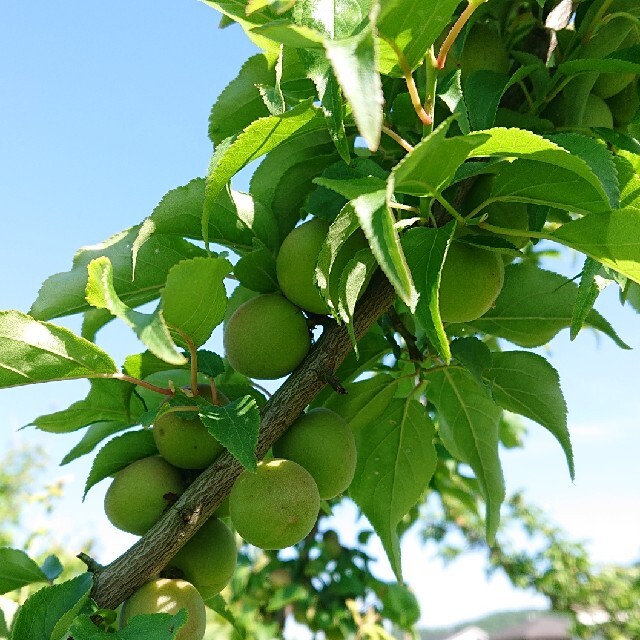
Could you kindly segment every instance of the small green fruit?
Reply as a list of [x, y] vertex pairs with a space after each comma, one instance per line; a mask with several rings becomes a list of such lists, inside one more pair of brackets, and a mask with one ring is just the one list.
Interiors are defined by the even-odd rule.
[[138, 535], [143, 535], [159, 520], [166, 508], [172, 504], [172, 496], [179, 496], [184, 490], [183, 482], [179, 471], [159, 456], [154, 456], [135, 461], [116, 474], [105, 496], [104, 505], [105, 512], [110, 522], [118, 529]]
[[288, 569], [284, 568], [277, 568], [270, 572], [268, 576], [269, 581], [274, 588], [283, 588], [292, 584], [293, 580], [292, 574]]
[[227, 357], [232, 367], [238, 372], [250, 377], [262, 379], [276, 379], [289, 374], [297, 367], [307, 354], [310, 347], [310, 336], [305, 317], [295, 305], [279, 294], [264, 294], [251, 299], [240, 306], [229, 319], [225, 327], [224, 342]]
[[502, 288], [504, 280], [504, 266], [500, 254], [460, 242], [453, 242], [449, 247], [442, 270], [439, 294], [439, 306], [441, 318], [445, 322], [470, 322], [480, 317], [491, 308]]
[[237, 562], [237, 551], [234, 535], [227, 525], [217, 518], [210, 518], [182, 548], [170, 562], [168, 566], [175, 567], [181, 570], [185, 579], [194, 585], [205, 600], [217, 595], [227, 585], [234, 573]]
[[180, 628], [174, 640], [203, 640], [206, 628], [206, 611], [204, 601], [196, 588], [185, 580], [157, 579], [145, 584], [128, 599], [123, 606], [120, 623], [121, 628], [125, 627], [136, 615], [146, 614], [165, 613], [175, 615], [182, 609], [186, 609], [188, 615], [186, 624]]
[[230, 511], [231, 519], [239, 535], [252, 545], [265, 549], [282, 549], [297, 543], [310, 532], [316, 521], [320, 505], [320, 499], [317, 486], [311, 475], [301, 466], [289, 460], [275, 459], [266, 463], [260, 462], [256, 473], [245, 471], [237, 478], [230, 495]]
[[344, 492], [352, 481], [356, 469], [357, 454], [354, 436], [347, 422], [337, 413], [325, 408], [315, 408], [300, 416], [280, 439], [272, 446], [276, 457], [292, 460], [306, 469], [316, 482], [321, 499], [330, 499]]
[[460, 65], [463, 76], [468, 76], [477, 71], [486, 70], [507, 74], [509, 70], [509, 58], [508, 53], [500, 36], [486, 24], [476, 23], [471, 29], [465, 41], [460, 60]]
[[[176, 412], [170, 411], [161, 415], [157, 418], [152, 431], [156, 445], [160, 454], [171, 464], [181, 469], [201, 469], [207, 467], [223, 451], [223, 447], [207, 430], [196, 413], [192, 419], [182, 417]], [[199, 395], [213, 403], [211, 386], [207, 384], [198, 385]], [[222, 394], [218, 393], [216, 399], [216, 404], [222, 406], [228, 403], [228, 399]]]
[[342, 548], [337, 532], [330, 529], [323, 533], [323, 545], [325, 554], [330, 558], [336, 560], [342, 553]]
[[315, 218], [293, 229], [284, 240], [280, 248], [276, 262], [278, 282], [284, 295], [296, 305], [307, 311], [319, 314], [327, 314], [329, 310], [315, 283], [315, 270], [320, 250], [326, 237], [329, 226], [328, 222], [319, 218]]
[[607, 128], [613, 128], [613, 115], [607, 103], [601, 98], [594, 94], [589, 94], [582, 119], [581, 126], [592, 128], [598, 127]]

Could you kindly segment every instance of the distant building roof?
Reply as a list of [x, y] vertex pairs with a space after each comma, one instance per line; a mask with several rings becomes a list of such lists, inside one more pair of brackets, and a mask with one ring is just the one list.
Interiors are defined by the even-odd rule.
[[453, 634], [453, 635], [448, 636], [443, 640], [490, 640], [489, 634], [485, 631], [475, 626], [471, 626], [464, 629]]
[[555, 617], [546, 616], [542, 616], [531, 621], [517, 625], [491, 635], [489, 640], [571, 640], [569, 629], [571, 624], [569, 620]]

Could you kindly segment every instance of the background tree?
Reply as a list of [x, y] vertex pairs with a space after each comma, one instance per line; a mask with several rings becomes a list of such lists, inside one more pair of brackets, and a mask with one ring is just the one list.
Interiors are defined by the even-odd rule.
[[[239, 486], [286, 465], [258, 463], [306, 408], [325, 407], [349, 424], [359, 458], [348, 491], [379, 536], [399, 581], [402, 575], [399, 536], [416, 518], [427, 491], [460, 498], [461, 488], [485, 504], [484, 527], [488, 542], [494, 543], [504, 494], [498, 443], [514, 437], [502, 414], [505, 409], [536, 420], [557, 438], [573, 476], [573, 455], [557, 373], [541, 355], [531, 352], [568, 326], [573, 337], [587, 325], [627, 348], [607, 321], [591, 307], [603, 285], [619, 286], [622, 300], [635, 300], [640, 270], [638, 206], [636, 116], [615, 111], [638, 72], [638, 10], [634, 2], [570, 3], [455, 2], [440, 0], [416, 6], [402, 1], [337, 7], [317, 2], [232, 4], [208, 2], [224, 14], [223, 24], [238, 22], [264, 53], [251, 58], [213, 106], [209, 132], [215, 147], [208, 175], [170, 192], [147, 219], [101, 244], [79, 250], [71, 270], [47, 279], [28, 315], [13, 311], [0, 314], [0, 336], [7, 346], [0, 375], [1, 386], [87, 377], [92, 381], [89, 396], [66, 410], [35, 419], [36, 427], [49, 432], [88, 430], [66, 459], [83, 456], [114, 435], [98, 452], [85, 489], [114, 474], [117, 485], [158, 452], [154, 432], [164, 414], [202, 428], [226, 450], [204, 470], [160, 471], [153, 478], [175, 480], [152, 499], [160, 521], [135, 525], [142, 538], [123, 557], [103, 568], [86, 556], [89, 572], [38, 592], [22, 606], [12, 632], [15, 640], [42, 624], [44, 637], [95, 638], [112, 629], [115, 608], [158, 572], [172, 573], [172, 560], [230, 494], [231, 519], [254, 505], [233, 501]], [[297, 552], [296, 578], [278, 601], [294, 612], [299, 599], [290, 595], [309, 578], [304, 623], [332, 635], [384, 636], [382, 617], [410, 630], [416, 616], [411, 594], [404, 588], [367, 579], [367, 558], [343, 552], [306, 522]], [[120, 368], [94, 341], [97, 332], [114, 317], [131, 327], [148, 351], [128, 356]], [[548, 240], [586, 255], [579, 286], [539, 266], [545, 245]], [[323, 232], [303, 241], [299, 255], [286, 261], [313, 295], [297, 296], [284, 276], [282, 251], [309, 213]], [[134, 620], [118, 634], [147, 633], [157, 637], [184, 637], [185, 612]], [[20, 551], [6, 565], [17, 583], [44, 577]], [[264, 155], [246, 195], [229, 189], [228, 182], [240, 169]], [[225, 323], [227, 360], [203, 348], [215, 326]], [[249, 619], [272, 634], [284, 618], [250, 609]], [[82, 312], [82, 338], [48, 321]], [[276, 378], [292, 374], [269, 400], [252, 377]], [[303, 481], [268, 494], [278, 507], [299, 491]], [[206, 602], [232, 620], [234, 603], [212, 595]], [[311, 470], [294, 472], [317, 491]], [[223, 282], [231, 277], [240, 283], [228, 298]], [[306, 327], [322, 327], [312, 346]], [[613, 90], [610, 75], [628, 74]], [[136, 309], [158, 300], [154, 311]], [[213, 403], [199, 391], [208, 384]], [[264, 517], [255, 526], [268, 533]]]

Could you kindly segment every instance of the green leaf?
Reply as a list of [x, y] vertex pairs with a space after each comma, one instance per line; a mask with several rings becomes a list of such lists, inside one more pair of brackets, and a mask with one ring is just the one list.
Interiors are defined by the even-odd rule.
[[198, 356], [198, 371], [210, 378], [214, 378], [224, 372], [225, 368], [224, 362], [221, 356], [216, 353], [206, 350], [198, 350], [197, 354]]
[[117, 234], [100, 244], [82, 248], [75, 254], [71, 271], [56, 274], [48, 278], [43, 284], [30, 312], [36, 319], [45, 320], [86, 311], [91, 308], [86, 299], [87, 267], [94, 258], [105, 256], [111, 261], [117, 294], [125, 304], [134, 307], [158, 297], [170, 268], [180, 260], [205, 255], [204, 251], [179, 237], [168, 236], [161, 233], [154, 234], [139, 251], [137, 259], [139, 263], [145, 263], [145, 268], [133, 278], [132, 255], [132, 248], [140, 227], [136, 226]]
[[574, 133], [563, 133], [550, 136], [550, 139], [576, 156], [581, 158], [589, 165], [604, 187], [611, 208], [616, 209], [620, 207], [620, 190], [614, 157], [605, 144], [590, 137]]
[[89, 598], [93, 580], [92, 574], [85, 573], [77, 577], [57, 585], [44, 587], [29, 597], [24, 604], [18, 611], [12, 629], [12, 640], [62, 640], [73, 620]]
[[[447, 25], [459, 3], [455, 0], [430, 0], [426, 3], [422, 0], [386, 0], [382, 3], [382, 8], [377, 22], [379, 31], [383, 37], [392, 40], [402, 53], [412, 69], [422, 63], [426, 53]], [[382, 73], [389, 75], [402, 76], [402, 70], [399, 66], [397, 56], [389, 45], [382, 40], [381, 45], [381, 53], [380, 68]]]
[[469, 371], [459, 368], [450, 367], [428, 372], [429, 385], [427, 389], [427, 398], [437, 407], [439, 420], [439, 433], [445, 446], [453, 456], [470, 465], [474, 472], [486, 503], [486, 533], [489, 544], [493, 544], [500, 519], [500, 508], [505, 496], [505, 487], [498, 453], [499, 437], [499, 426], [502, 410], [492, 399], [487, 389], [476, 381]]
[[244, 396], [224, 406], [215, 406], [198, 397], [199, 415], [204, 425], [211, 434], [248, 470], [255, 471], [257, 467], [256, 449], [260, 424], [260, 413], [255, 399], [250, 396]]
[[161, 295], [162, 314], [170, 330], [177, 333], [183, 343], [185, 335], [196, 347], [202, 346], [209, 338], [214, 328], [222, 322], [225, 315], [227, 300], [224, 279], [232, 270], [232, 264], [225, 258], [198, 258], [178, 263], [169, 272], [164, 290]]
[[571, 60], [561, 63], [558, 68], [558, 71], [566, 75], [575, 75], [581, 73], [591, 72], [625, 74], [640, 74], [640, 45], [614, 51], [605, 57], [599, 58], [586, 58]]
[[318, 176], [328, 166], [332, 165], [339, 157], [325, 127], [321, 129], [311, 130], [286, 141], [268, 153], [251, 177], [250, 189], [256, 200], [272, 211], [280, 232], [280, 237], [284, 238], [301, 218], [300, 211], [307, 195], [314, 187], [312, 180]]
[[640, 209], [628, 208], [601, 213], [597, 215], [589, 215], [565, 224], [549, 235], [555, 240], [587, 255], [606, 266], [640, 284]]
[[325, 41], [325, 50], [336, 77], [352, 109], [353, 115], [360, 134], [366, 142], [370, 150], [375, 151], [379, 145], [383, 120], [383, 104], [384, 100], [381, 81], [377, 68], [377, 42], [374, 36], [374, 25], [370, 23], [357, 34], [347, 38]]
[[392, 401], [387, 410], [381, 418], [356, 432], [358, 459], [355, 475], [349, 490], [349, 494], [367, 517], [380, 537], [396, 576], [401, 582], [402, 576], [399, 539], [397, 529], [401, 520], [423, 495], [436, 468], [437, 456], [433, 442], [435, 429], [423, 406], [415, 400], [398, 399]]
[[21, 550], [2, 547], [0, 549], [0, 595], [19, 589], [27, 585], [40, 582], [48, 582], [47, 576], [34, 560]]
[[577, 336], [602, 289], [608, 285], [611, 281], [602, 279], [599, 274], [602, 270], [602, 266], [596, 261], [591, 258], [587, 257], [584, 264], [575, 305], [573, 311], [570, 329], [570, 339], [573, 341]]
[[206, 243], [210, 240], [208, 230], [209, 222], [213, 215], [216, 199], [233, 176], [243, 167], [274, 149], [285, 141], [308, 133], [323, 126], [323, 119], [308, 100], [279, 116], [271, 116], [259, 119], [251, 124], [230, 144], [219, 158], [207, 177], [202, 225], [202, 236]]
[[402, 244], [406, 257], [419, 297], [415, 312], [415, 318], [420, 326], [424, 331], [429, 341], [435, 348], [442, 359], [448, 364], [451, 358], [451, 353], [448, 339], [440, 316], [438, 304], [438, 293], [440, 281], [440, 274], [447, 250], [456, 227], [454, 222], [436, 229], [423, 227], [408, 230], [403, 237]]
[[480, 383], [484, 384], [483, 375], [484, 371], [491, 366], [491, 352], [488, 346], [476, 337], [465, 337], [454, 340], [451, 344], [451, 350], [452, 356], [462, 364]]
[[113, 439], [101, 448], [95, 458], [85, 485], [83, 500], [91, 488], [100, 481], [116, 473], [135, 461], [158, 454], [152, 431], [147, 429], [141, 429], [128, 432]]
[[[522, 347], [537, 347], [546, 344], [561, 330], [570, 326], [577, 294], [577, 285], [560, 275], [528, 264], [506, 266], [504, 286], [493, 307], [487, 313], [470, 324], [476, 329], [508, 340]], [[602, 332], [611, 338], [621, 348], [629, 348], [618, 336], [609, 323], [593, 309], [586, 317], [585, 325]]]
[[277, 280], [276, 261], [271, 251], [265, 248], [259, 248], [245, 255], [237, 262], [234, 268], [234, 273], [238, 279], [241, 285], [260, 293], [268, 293], [279, 290], [279, 285]]
[[40, 430], [52, 433], [69, 433], [98, 422], [106, 421], [120, 424], [132, 422], [132, 418], [142, 414], [144, 410], [142, 403], [137, 397], [131, 395], [132, 385], [118, 380], [98, 380], [90, 381], [91, 386], [90, 391], [84, 399], [74, 403], [69, 407], [60, 411], [38, 417], [31, 423]]
[[351, 202], [363, 230], [375, 257], [387, 277], [403, 302], [414, 312], [418, 298], [412, 278], [403, 253], [395, 226], [395, 219], [386, 202], [386, 191], [378, 191], [373, 193], [362, 195]]
[[76, 335], [68, 329], [46, 322], [40, 322], [18, 311], [0, 311], [0, 388], [58, 380], [83, 378], [106, 377], [117, 372], [116, 366], [110, 356], [92, 343]]
[[149, 349], [155, 355], [169, 363], [178, 365], [186, 363], [186, 358], [178, 352], [159, 308], [152, 314], [141, 313], [130, 308], [119, 298], [114, 286], [114, 275], [111, 262], [106, 256], [92, 260], [88, 267], [89, 278], [87, 284], [86, 297], [88, 302], [94, 307], [107, 309], [115, 316], [131, 327], [138, 337]]
[[63, 458], [59, 464], [63, 466], [93, 451], [99, 443], [108, 437], [126, 429], [133, 425], [120, 422], [97, 422], [89, 427], [81, 439]]
[[559, 442], [565, 454], [571, 478], [575, 479], [575, 470], [570, 436], [567, 426], [567, 408], [560, 385], [560, 380], [557, 372], [547, 360], [541, 356], [533, 353], [521, 351], [493, 352], [491, 368], [485, 372], [486, 378], [491, 381], [493, 398], [504, 409], [527, 417], [545, 427]]
[[363, 177], [354, 177], [347, 179], [335, 179], [324, 177], [315, 178], [314, 183], [331, 190], [341, 195], [348, 200], [352, 200], [362, 195], [386, 189], [386, 181], [380, 177], [374, 176], [367, 176]]
[[95, 626], [88, 615], [76, 618], [69, 631], [72, 635], [73, 640], [174, 640], [180, 632], [180, 628], [186, 623], [188, 617], [186, 609], [182, 608], [176, 615], [164, 613], [138, 615], [132, 618], [125, 627], [113, 633], [108, 633]]
[[49, 555], [41, 565], [42, 572], [46, 575], [47, 579], [52, 582], [53, 581], [60, 576], [63, 570], [63, 566], [58, 557], [54, 555]]

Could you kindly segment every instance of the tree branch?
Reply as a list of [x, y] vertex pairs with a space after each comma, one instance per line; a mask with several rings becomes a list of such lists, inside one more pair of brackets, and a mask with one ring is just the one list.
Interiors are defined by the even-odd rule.
[[[154, 527], [121, 556], [95, 573], [92, 596], [100, 608], [115, 608], [151, 577], [161, 570], [222, 502], [230, 492], [234, 482], [243, 470], [241, 465], [226, 451], [196, 479]], [[326, 384], [318, 372], [333, 374], [352, 349], [346, 327], [334, 323], [324, 331], [321, 338], [301, 365], [295, 370], [263, 408], [257, 455], [260, 460]], [[395, 293], [388, 281], [379, 273], [358, 305], [354, 319], [355, 338], [360, 339], [394, 301]]]

